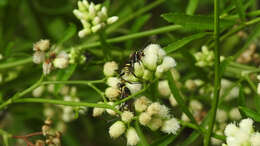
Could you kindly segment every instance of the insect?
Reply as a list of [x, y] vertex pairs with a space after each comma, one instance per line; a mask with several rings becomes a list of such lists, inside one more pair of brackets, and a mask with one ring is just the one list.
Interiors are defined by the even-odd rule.
[[[129, 88], [125, 86], [127, 85], [125, 84], [127, 81], [123, 79], [122, 78], [120, 83], [118, 83], [118, 85], [120, 92], [120, 99], [123, 99], [131, 95], [131, 92]], [[129, 110], [131, 105], [132, 101], [129, 100], [125, 102], [120, 105], [120, 109], [121, 111], [124, 110]]]
[[134, 75], [136, 78], [136, 75], [134, 73], [134, 64], [136, 63], [140, 63], [141, 59], [144, 55], [143, 49], [136, 51], [130, 55], [129, 60], [124, 66], [120, 74], [120, 76], [122, 76], [126, 74], [130, 74], [130, 73]]

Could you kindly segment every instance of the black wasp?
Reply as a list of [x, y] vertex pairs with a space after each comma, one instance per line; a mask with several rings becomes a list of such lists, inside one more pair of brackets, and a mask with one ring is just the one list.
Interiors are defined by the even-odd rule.
[[120, 76], [124, 76], [123, 75], [131, 73], [132, 74], [136, 77], [136, 75], [134, 73], [134, 64], [136, 63], [140, 63], [141, 59], [144, 55], [144, 54], [143, 50], [145, 49], [141, 49], [141, 50], [136, 51], [130, 55], [128, 62], [127, 62], [124, 66], [121, 73], [120, 72]]
[[[119, 84], [118, 82], [118, 87], [120, 91], [120, 99], [123, 99], [131, 95], [131, 93], [130, 89], [126, 86], [126, 82], [129, 82], [121, 78], [121, 82]], [[133, 101], [129, 100], [125, 102], [120, 105], [120, 109], [121, 111], [126, 110], [130, 110], [130, 109], [132, 102]]]

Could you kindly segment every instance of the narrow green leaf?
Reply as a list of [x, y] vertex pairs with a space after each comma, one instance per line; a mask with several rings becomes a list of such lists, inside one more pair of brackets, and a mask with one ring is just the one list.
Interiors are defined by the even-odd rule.
[[189, 0], [188, 6], [187, 6], [186, 10], [186, 14], [191, 15], [193, 15], [198, 5], [199, 0]]
[[246, 17], [245, 10], [243, 7], [242, 0], [234, 0], [236, 7], [237, 13], [238, 11], [239, 16], [242, 21], [245, 21]]
[[[197, 30], [199, 31], [212, 30], [210, 31], [214, 30], [214, 19], [212, 16], [198, 15], [192, 15], [194, 16], [189, 15], [172, 13], [165, 13], [167, 14], [162, 14], [162, 17], [169, 22], [181, 25], [186, 29], [189, 30]], [[234, 23], [233, 21], [221, 19], [220, 22], [220, 28], [223, 29], [234, 25]]]
[[149, 146], [149, 144], [148, 144], [144, 135], [138, 122], [139, 121], [135, 121], [135, 128], [138, 135], [140, 139], [140, 141], [138, 145], [143, 146]]
[[67, 41], [75, 35], [77, 31], [76, 25], [71, 23], [70, 23], [68, 27], [64, 33], [62, 39], [59, 40], [57, 44], [60, 45], [61, 45], [65, 42]]
[[183, 98], [179, 92], [179, 91], [176, 85], [172, 75], [171, 72], [167, 72], [169, 86], [172, 93], [178, 104], [182, 110], [189, 118], [193, 123], [197, 125], [200, 130], [202, 131], [198, 124], [197, 123], [195, 119], [189, 110], [189, 109]]
[[259, 122], [260, 122], [260, 113], [257, 113], [257, 112], [253, 110], [243, 106], [239, 106], [240, 111], [246, 115], [248, 117], [252, 118], [254, 121]]
[[[245, 100], [244, 89], [242, 85], [241, 84], [239, 90], [238, 105], [241, 106], [245, 106], [246, 102]], [[240, 112], [242, 117], [245, 118], [246, 116], [242, 110], [240, 108], [239, 110]]]
[[163, 49], [168, 53], [170, 53], [176, 51], [187, 44], [194, 40], [199, 39], [211, 33], [204, 32], [202, 33], [198, 33], [184, 38], [180, 40], [174, 42], [170, 44], [166, 47]]
[[[71, 77], [75, 70], [77, 65], [75, 64], [71, 65], [68, 67], [69, 68], [63, 69], [58, 71], [57, 76], [57, 81], [66, 81]], [[57, 95], [59, 91], [64, 85], [60, 84], [55, 84], [54, 89], [54, 93]]]
[[193, 131], [192, 134], [190, 134], [188, 138], [187, 137], [183, 143], [182, 142], [180, 146], [191, 146], [191, 145], [195, 140], [199, 138], [200, 134], [199, 132], [195, 131]]

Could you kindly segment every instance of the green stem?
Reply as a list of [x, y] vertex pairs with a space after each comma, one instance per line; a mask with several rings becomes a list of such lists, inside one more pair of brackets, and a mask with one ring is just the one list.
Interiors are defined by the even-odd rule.
[[44, 75], [42, 75], [39, 81], [38, 81], [34, 84], [28, 88], [24, 90], [21, 92], [16, 93], [16, 94], [4, 102], [0, 105], [0, 111], [7, 106], [12, 103], [16, 100], [20, 98], [26, 94], [30, 92], [36, 88], [40, 85], [44, 77]]
[[219, 18], [219, 8], [220, 0], [214, 0], [214, 39], [215, 43], [214, 56], [214, 70], [215, 74], [214, 79], [214, 94], [211, 111], [209, 125], [207, 133], [205, 137], [204, 145], [207, 146], [211, 145], [210, 144], [210, 140], [215, 122], [216, 116], [217, 106], [218, 108], [219, 97], [221, 84], [220, 83], [221, 78], [220, 73], [220, 40], [219, 33], [220, 35]]
[[[159, 28], [146, 31], [135, 33], [123, 36], [117, 37], [111, 39], [107, 39], [107, 43], [115, 43], [124, 42], [122, 41], [133, 39], [140, 38], [152, 35], [168, 32], [181, 29], [183, 27], [180, 25], [169, 25], [171, 26], [166, 26]], [[74, 46], [80, 49], [84, 49], [83, 50], [95, 47], [97, 47], [101, 46], [101, 43], [99, 42], [95, 42], [91, 43], [87, 43], [76, 46]]]
[[22, 59], [17, 61], [17, 60], [13, 62], [9, 62], [1, 64], [0, 65], [0, 69], [4, 69], [13, 67], [21, 65], [27, 64], [32, 62], [32, 57], [30, 57], [28, 58]]
[[107, 103], [107, 100], [105, 96], [104, 97], [104, 92], [103, 92], [95, 86], [93, 84], [89, 83], [88, 86], [95, 90], [99, 95], [100, 93], [100, 95], [105, 103]]
[[79, 80], [65, 81], [44, 81], [40, 84], [42, 85], [51, 84], [79, 84], [86, 85], [90, 84], [103, 83], [105, 82], [105, 79], [101, 79], [101, 80], [85, 81]]
[[81, 102], [67, 101], [51, 99], [39, 98], [23, 98], [21, 99], [17, 99], [17, 100], [13, 102], [16, 103], [46, 103], [58, 105], [73, 106], [84, 106], [89, 107], [104, 108], [113, 110], [117, 112], [118, 113], [122, 113], [114, 107], [110, 105], [106, 104], [89, 103], [85, 102]]

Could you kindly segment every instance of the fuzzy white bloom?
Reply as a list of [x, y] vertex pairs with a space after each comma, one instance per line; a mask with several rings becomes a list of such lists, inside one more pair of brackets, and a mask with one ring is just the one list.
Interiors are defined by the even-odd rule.
[[166, 119], [170, 118], [169, 112], [169, 108], [164, 105], [161, 105], [160, 107], [159, 116], [164, 119], [165, 119], [168, 118]]
[[171, 94], [169, 98], [169, 101], [172, 107], [173, 106], [174, 107], [178, 105], [178, 104], [176, 100], [172, 94]]
[[45, 53], [41, 51], [36, 51], [33, 55], [33, 62], [37, 64], [38, 64], [42, 63], [45, 59]]
[[136, 93], [142, 89], [142, 84], [138, 83], [126, 83], [126, 87], [130, 90], [131, 94], [135, 94]]
[[254, 131], [253, 126], [253, 120], [249, 118], [247, 119], [243, 119], [239, 124], [240, 129], [244, 132], [247, 133], [252, 133]]
[[117, 98], [120, 94], [120, 90], [116, 88], [111, 87], [107, 87], [109, 88], [106, 88], [105, 92], [105, 96], [108, 98], [110, 99], [108, 100], [117, 100]]
[[139, 120], [140, 124], [144, 125], [144, 126], [148, 124], [151, 120], [152, 118], [150, 114], [146, 112], [144, 112], [139, 115]]
[[124, 111], [121, 115], [121, 119], [123, 122], [130, 123], [132, 120], [134, 116], [134, 114], [132, 112], [128, 111]]
[[111, 76], [115, 75], [117, 70], [119, 69], [118, 64], [114, 61], [110, 61], [112, 62], [107, 62], [104, 64], [104, 68], [103, 71], [105, 76]]
[[161, 128], [161, 131], [168, 134], [176, 134], [177, 132], [180, 127], [180, 125], [177, 119], [175, 118], [171, 118], [171, 119], [164, 121], [164, 122]]
[[157, 117], [153, 118], [152, 118], [148, 124], [148, 126], [152, 131], [156, 131], [157, 130], [162, 126], [163, 122], [160, 118], [155, 118]]
[[224, 110], [218, 109], [216, 115], [216, 120], [220, 123], [224, 123], [226, 121], [228, 117], [227, 116], [227, 112]]
[[116, 77], [110, 77], [106, 80], [108, 81], [106, 82], [108, 86], [115, 88], [118, 88], [118, 84], [120, 83], [120, 79]]
[[238, 133], [239, 129], [234, 123], [231, 123], [227, 125], [224, 131], [224, 134], [229, 137], [230, 137], [234, 136]]
[[125, 125], [122, 121], [118, 121], [116, 122], [111, 126], [110, 126], [109, 130], [109, 134], [111, 137], [112, 138], [117, 138], [122, 135], [125, 131], [126, 129]]
[[36, 51], [42, 51], [43, 52], [48, 50], [50, 46], [50, 44], [49, 40], [41, 40], [37, 42], [33, 45], [33, 50]]
[[146, 110], [148, 106], [151, 102], [147, 97], [143, 96], [135, 100], [134, 105], [136, 111], [138, 112], [142, 112]]
[[54, 67], [62, 69], [67, 67], [69, 63], [69, 57], [67, 53], [63, 51], [61, 52], [60, 52], [56, 58], [55, 58], [53, 62], [54, 66]]
[[111, 16], [113, 17], [109, 17], [107, 20], [107, 23], [110, 24], [112, 24], [116, 22], [119, 18], [118, 16]]
[[250, 139], [251, 145], [252, 146], [260, 146], [260, 133], [258, 132], [256, 132], [256, 133], [252, 135]]
[[35, 97], [40, 97], [42, 94], [45, 88], [44, 86], [40, 86], [38, 87], [32, 91], [32, 95]]
[[44, 75], [50, 74], [50, 73], [53, 68], [53, 66], [51, 62], [44, 62], [42, 65]]
[[138, 77], [142, 77], [144, 74], [144, 67], [142, 62], [138, 62], [134, 63], [134, 74]]
[[[113, 116], [117, 114], [116, 113], [114, 110], [110, 109], [106, 109], [106, 111], [109, 115]], [[108, 104], [113, 106], [114, 102], [108, 102]], [[116, 108], [118, 108], [117, 106]]]
[[229, 115], [230, 119], [233, 120], [237, 120], [241, 119], [241, 115], [238, 108], [234, 108], [230, 110]]
[[139, 141], [140, 140], [138, 135], [136, 131], [133, 127], [129, 127], [126, 133], [127, 143], [127, 145], [132, 146], [137, 145]]
[[202, 110], [203, 106], [204, 105], [200, 104], [202, 103], [197, 100], [193, 99], [194, 100], [191, 100], [189, 105], [192, 110], [195, 111]]
[[163, 81], [159, 81], [158, 86], [158, 90], [160, 94], [160, 95], [165, 96], [170, 96], [171, 95], [171, 91], [169, 87], [168, 81], [166, 80], [161, 80]]
[[160, 103], [159, 102], [155, 102], [153, 103], [147, 108], [147, 112], [151, 115], [156, 115], [160, 113], [161, 107]]

